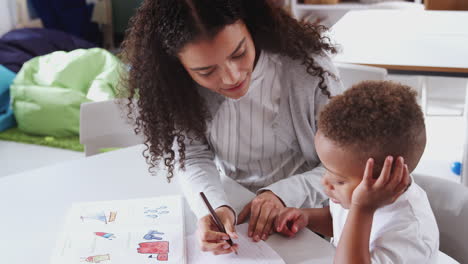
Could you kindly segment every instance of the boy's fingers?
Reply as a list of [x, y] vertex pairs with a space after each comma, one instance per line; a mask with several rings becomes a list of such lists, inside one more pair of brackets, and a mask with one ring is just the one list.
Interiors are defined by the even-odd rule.
[[366, 167], [365, 168], [363, 180], [366, 185], [368, 186], [372, 186], [373, 178], [372, 180], [373, 174], [373, 170], [374, 160], [371, 158], [369, 158], [366, 163]]
[[398, 157], [396, 161], [394, 170], [392, 172], [392, 176], [390, 180], [389, 179], [389, 183], [393, 185], [393, 186], [397, 186], [404, 178], [404, 166], [405, 168], [404, 159], [402, 156]]
[[280, 233], [286, 236], [290, 237], [295, 235], [295, 233], [290, 230], [286, 224], [280, 231], [277, 231]]
[[389, 156], [385, 159], [384, 164], [381, 173], [379, 177], [376, 182], [377, 187], [381, 187], [385, 185], [388, 181], [390, 177], [391, 170], [393, 162], [393, 157], [391, 156]]
[[286, 224], [292, 217], [292, 211], [288, 210], [287, 210], [280, 213], [275, 222], [277, 232], [281, 232], [286, 228], [287, 230]]
[[393, 198], [392, 201], [392, 203], [396, 201], [400, 196], [406, 192], [406, 187], [402, 188], [398, 188], [400, 189], [396, 190], [397, 192]]
[[402, 178], [398, 184], [395, 188], [398, 191], [402, 190], [403, 192], [406, 191], [409, 186], [411, 181], [411, 177], [409, 175], [409, 171], [407, 166], [406, 163], [403, 167]]

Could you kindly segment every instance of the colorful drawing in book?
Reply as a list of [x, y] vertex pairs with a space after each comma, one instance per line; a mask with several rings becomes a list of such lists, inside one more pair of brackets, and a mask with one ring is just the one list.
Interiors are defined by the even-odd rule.
[[117, 212], [111, 211], [108, 216], [103, 212], [96, 213], [84, 216], [80, 216], [81, 220], [84, 222], [88, 220], [99, 221], [104, 223], [107, 224], [111, 222], [114, 222], [116, 219]]
[[111, 240], [115, 238], [117, 237], [115, 235], [111, 233], [101, 232], [95, 232], [95, 235], [106, 239]]
[[[137, 248], [137, 252], [140, 254], [151, 254], [147, 257], [149, 258], [155, 258], [159, 261], [167, 261], [168, 259], [169, 247], [169, 242], [167, 241], [159, 241], [155, 242], [149, 242], [139, 243], [139, 248]], [[156, 255], [156, 257], [154, 256], [152, 255]]]
[[151, 230], [145, 235], [144, 235], [143, 239], [148, 240], [162, 240], [162, 237], [156, 235], [164, 235], [164, 233], [156, 231], [157, 230]]
[[110, 261], [110, 255], [108, 254], [104, 255], [99, 255], [91, 256], [83, 258], [82, 257], [82, 262], [96, 263], [100, 263], [102, 262], [107, 263], [105, 262]]
[[156, 208], [144, 207], [144, 215], [147, 217], [154, 219], [158, 218], [162, 215], [170, 213], [167, 207], [168, 206], [162, 206], [158, 208]]

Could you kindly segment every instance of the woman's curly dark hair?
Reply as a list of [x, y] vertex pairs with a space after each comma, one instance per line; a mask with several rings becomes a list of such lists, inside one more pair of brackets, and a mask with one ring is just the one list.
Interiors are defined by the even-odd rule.
[[[131, 67], [124, 81], [129, 100], [128, 106], [129, 116], [133, 116], [138, 108], [135, 132], [143, 131], [147, 148], [143, 153], [151, 171], [162, 158], [168, 170], [168, 181], [173, 176], [175, 153], [173, 147], [175, 139], [178, 148], [180, 168], [184, 168], [185, 152], [185, 135], [190, 135], [189, 139], [203, 139], [209, 114], [204, 101], [197, 91], [196, 84], [186, 71], [176, 56], [183, 46], [201, 36], [210, 37], [215, 35], [228, 25], [241, 21], [245, 23], [253, 39], [256, 49], [287, 56], [292, 59], [301, 61], [308, 73], [320, 79], [319, 87], [326, 96], [331, 97], [325, 82], [325, 74], [331, 74], [316, 64], [312, 55], [337, 52], [327, 38], [321, 35], [327, 29], [323, 26], [297, 22], [283, 10], [272, 6], [267, 0], [145, 0], [130, 21], [130, 26], [122, 46], [122, 59]], [[133, 101], [136, 97], [138, 99], [135, 107]]]

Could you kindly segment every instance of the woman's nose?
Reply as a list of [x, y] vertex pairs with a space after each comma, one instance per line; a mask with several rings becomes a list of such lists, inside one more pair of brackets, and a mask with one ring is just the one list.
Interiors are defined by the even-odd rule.
[[237, 84], [240, 80], [240, 73], [237, 69], [237, 67], [233, 64], [229, 64], [224, 67], [224, 70], [222, 74], [222, 80], [225, 85], [233, 85]]

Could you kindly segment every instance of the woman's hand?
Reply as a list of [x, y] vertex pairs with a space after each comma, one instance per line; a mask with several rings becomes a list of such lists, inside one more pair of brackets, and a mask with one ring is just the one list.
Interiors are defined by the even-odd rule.
[[265, 191], [258, 195], [250, 202], [245, 206], [239, 215], [238, 220], [239, 223], [243, 223], [247, 218], [250, 214], [250, 217], [248, 231], [248, 236], [253, 238], [253, 240], [257, 242], [261, 239], [266, 240], [270, 234], [272, 234], [274, 230], [274, 222], [280, 210], [285, 207], [283, 203], [273, 192], [269, 191]]
[[297, 208], [283, 208], [276, 219], [275, 223], [276, 231], [280, 233], [289, 237], [293, 237], [299, 230], [307, 226], [309, 223], [308, 215], [302, 210]]
[[199, 219], [198, 224], [198, 228], [197, 232], [199, 240], [199, 244], [202, 251], [206, 251], [211, 252], [216, 255], [223, 254], [227, 254], [233, 252], [238, 249], [238, 245], [236, 243], [231, 247], [226, 240], [230, 237], [237, 240], [238, 236], [235, 231], [234, 224], [235, 216], [232, 210], [227, 207], [223, 206], [216, 209], [215, 211], [224, 226], [226, 230], [227, 234], [220, 232], [215, 223], [211, 215], [207, 215]]
[[388, 156], [385, 161], [380, 176], [376, 179], [373, 178], [373, 172], [374, 160], [370, 159], [367, 161], [363, 179], [353, 192], [352, 197], [351, 206], [368, 211], [374, 211], [381, 207], [392, 203], [405, 192], [410, 183], [410, 178], [408, 168], [402, 157], [399, 156], [394, 167], [392, 170], [393, 158], [394, 157]]

